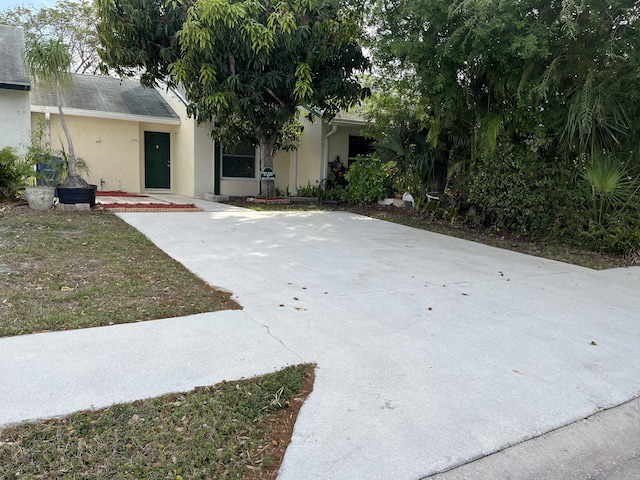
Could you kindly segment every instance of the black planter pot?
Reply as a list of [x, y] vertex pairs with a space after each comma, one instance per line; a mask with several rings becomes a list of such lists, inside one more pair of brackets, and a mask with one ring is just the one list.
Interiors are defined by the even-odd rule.
[[82, 188], [73, 188], [57, 187], [57, 195], [60, 203], [65, 204], [69, 204], [88, 203], [91, 208], [95, 207], [96, 201], [96, 197], [97, 185], [89, 185], [88, 187]]

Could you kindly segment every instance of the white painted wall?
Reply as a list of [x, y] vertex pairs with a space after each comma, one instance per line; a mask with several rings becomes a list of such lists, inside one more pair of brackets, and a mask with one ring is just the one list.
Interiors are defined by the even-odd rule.
[[194, 189], [193, 196], [197, 197], [201, 197], [206, 193], [214, 193], [214, 172], [215, 160], [214, 153], [215, 143], [210, 134], [212, 127], [211, 122], [196, 128], [194, 138]]
[[[297, 167], [296, 169], [294, 152], [278, 152], [274, 159], [274, 169], [276, 173], [276, 187], [283, 192], [288, 188], [292, 195], [298, 187], [305, 187], [309, 184], [313, 186], [318, 184], [323, 179], [324, 165], [328, 163], [325, 151], [325, 137], [334, 129], [332, 124], [324, 124], [319, 120], [312, 123], [304, 118], [300, 118], [304, 128], [304, 132], [299, 142], [298, 151]], [[328, 138], [328, 162], [333, 161], [338, 155], [343, 165], [348, 167], [349, 135], [361, 135], [362, 126], [338, 124], [336, 132]]]
[[251, 196], [258, 195], [260, 187], [257, 179], [252, 180], [250, 179], [246, 180], [242, 179], [224, 180], [221, 180], [221, 195], [234, 196]]
[[359, 136], [363, 127], [359, 126], [353, 126], [339, 125], [337, 133], [329, 138], [329, 162], [334, 161], [338, 155], [342, 163], [346, 168], [348, 165], [349, 139], [349, 135], [354, 135]]
[[30, 142], [31, 121], [30, 123], [30, 93], [26, 91], [4, 89], [0, 89], [0, 149], [7, 147], [15, 148], [17, 153], [22, 156]]
[[179, 96], [172, 90], [167, 90], [159, 87], [159, 92], [171, 107], [180, 117], [181, 125], [172, 138], [173, 159], [172, 167], [176, 166], [172, 174], [172, 191], [179, 194], [197, 197], [201, 197], [206, 193], [214, 193], [214, 142], [210, 136], [212, 126], [209, 122], [198, 127], [194, 118], [188, 118], [185, 104]]

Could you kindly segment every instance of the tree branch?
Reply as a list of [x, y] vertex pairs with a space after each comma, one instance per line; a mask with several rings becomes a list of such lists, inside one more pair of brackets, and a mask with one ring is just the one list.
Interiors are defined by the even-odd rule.
[[270, 88], [266, 88], [266, 92], [270, 95], [279, 103], [282, 108], [284, 108], [287, 106], [286, 103], [281, 100]]
[[229, 54], [229, 62], [231, 74], [233, 76], [237, 75], [236, 74], [236, 64], [235, 57], [233, 54]]

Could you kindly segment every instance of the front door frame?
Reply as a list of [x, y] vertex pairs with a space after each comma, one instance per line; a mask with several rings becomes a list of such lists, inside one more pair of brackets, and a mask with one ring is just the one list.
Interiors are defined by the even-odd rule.
[[[166, 132], [144, 131], [144, 189], [158, 189], [171, 190], [171, 134]], [[153, 144], [158, 152], [158, 157], [153, 159], [151, 153]]]

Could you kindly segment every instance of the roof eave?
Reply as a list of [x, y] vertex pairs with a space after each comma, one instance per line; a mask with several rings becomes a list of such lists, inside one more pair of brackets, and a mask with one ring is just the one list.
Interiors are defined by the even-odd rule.
[[341, 119], [335, 118], [328, 122], [330, 125], [333, 124], [340, 126], [340, 125], [345, 126], [366, 126], [370, 124], [365, 120], [345, 119]]
[[0, 89], [12, 90], [21, 91], [30, 91], [32, 86], [28, 83], [10, 82], [12, 83], [4, 82], [0, 82]]
[[[127, 114], [118, 112], [109, 112], [81, 109], [63, 107], [63, 111], [65, 115], [103, 119], [117, 120], [126, 121], [152, 123], [168, 125], [181, 125], [180, 118], [159, 117]], [[47, 113], [58, 114], [58, 108], [51, 106], [31, 105], [31, 113]]]

